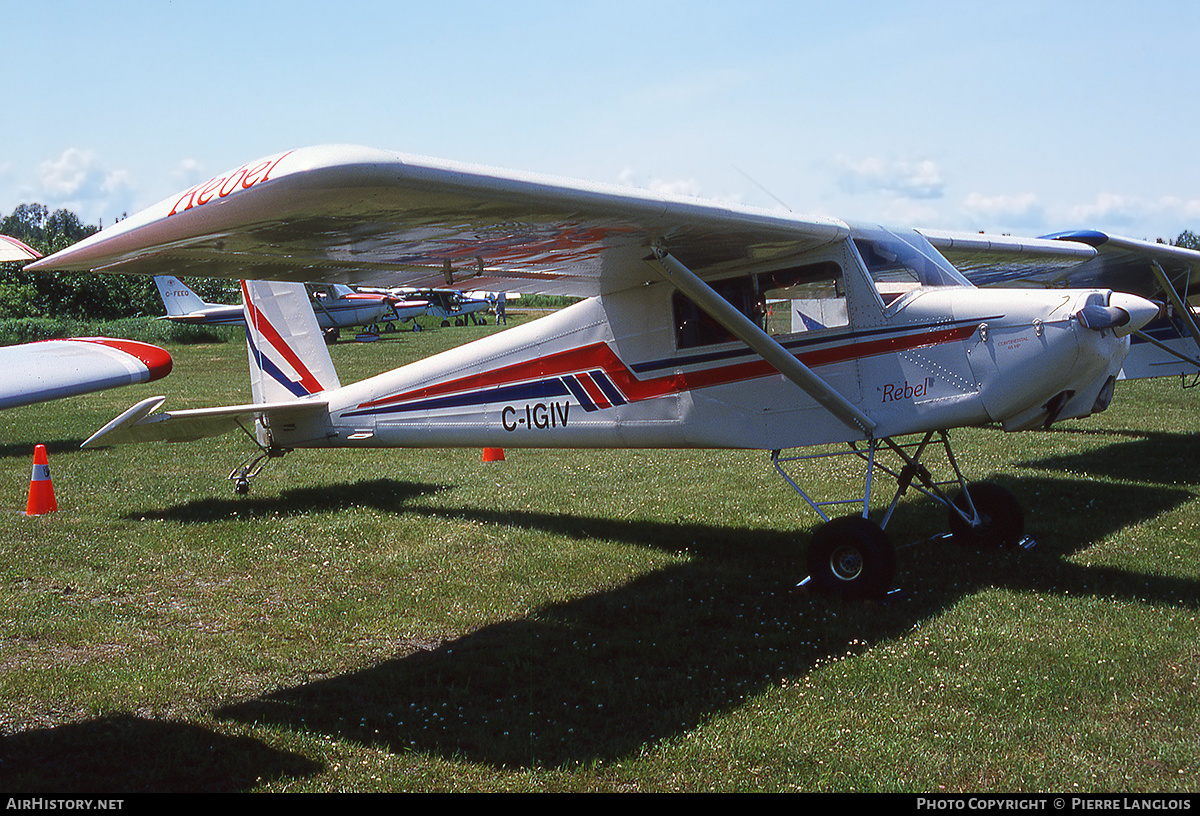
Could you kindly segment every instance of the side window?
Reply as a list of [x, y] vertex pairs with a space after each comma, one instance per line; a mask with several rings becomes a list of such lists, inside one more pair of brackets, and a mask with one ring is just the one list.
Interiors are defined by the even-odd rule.
[[[787, 335], [848, 325], [845, 290], [841, 268], [834, 262], [823, 262], [711, 283], [714, 290], [771, 335]], [[736, 338], [682, 293], [676, 292], [673, 299], [677, 347], [683, 349], [731, 341]]]
[[765, 301], [768, 318], [765, 328], [772, 335], [791, 334], [845, 326], [849, 323], [845, 289], [841, 268], [833, 261], [758, 275], [760, 288]]

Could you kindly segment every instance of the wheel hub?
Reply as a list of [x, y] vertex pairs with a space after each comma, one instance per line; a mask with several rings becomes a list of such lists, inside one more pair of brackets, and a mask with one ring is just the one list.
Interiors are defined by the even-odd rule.
[[842, 581], [852, 581], [862, 573], [864, 563], [862, 553], [858, 548], [850, 546], [839, 546], [830, 555], [830, 565], [833, 575]]

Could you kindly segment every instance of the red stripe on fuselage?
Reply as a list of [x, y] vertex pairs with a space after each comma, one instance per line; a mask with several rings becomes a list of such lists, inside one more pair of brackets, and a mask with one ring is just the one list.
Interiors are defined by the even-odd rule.
[[[546, 377], [575, 373], [592, 398], [607, 406], [608, 400], [589, 377], [582, 373], [590, 369], [601, 369], [629, 401], [650, 399], [674, 393], [778, 374], [774, 367], [760, 357], [744, 363], [639, 380], [606, 343], [597, 343], [532, 360], [363, 403], [358, 408], [369, 408], [472, 390], [489, 388]], [[818, 367], [844, 361], [962, 340], [972, 335], [977, 327], [971, 325], [854, 343], [800, 353], [797, 358], [809, 367]]]
[[611, 403], [589, 374], [585, 373], [578, 373], [576, 378], [598, 409], [605, 409], [611, 407]]

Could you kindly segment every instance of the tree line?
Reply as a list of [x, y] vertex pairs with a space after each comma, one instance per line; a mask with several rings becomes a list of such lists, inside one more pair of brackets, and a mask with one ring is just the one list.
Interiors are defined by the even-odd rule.
[[[163, 314], [162, 303], [151, 277], [130, 275], [26, 271], [23, 263], [0, 263], [0, 318], [36, 317], [81, 320], [107, 320]], [[20, 240], [44, 255], [50, 255], [100, 231], [98, 226], [84, 224], [76, 214], [66, 209], [51, 211], [44, 204], [20, 204], [0, 222], [0, 233]], [[187, 280], [188, 284], [202, 297], [213, 302], [237, 303], [239, 296], [236, 282], [207, 279]]]
[[[0, 318], [36, 317], [81, 320], [109, 320], [163, 314], [162, 304], [152, 279], [143, 276], [83, 273], [35, 272], [25, 271], [23, 263], [0, 263]], [[0, 233], [19, 239], [44, 255], [52, 254], [97, 232], [100, 227], [84, 224], [76, 214], [65, 209], [50, 211], [44, 204], [20, 204], [0, 222]], [[222, 303], [237, 303], [240, 295], [235, 281], [189, 278], [184, 281], [205, 300]], [[1200, 251], [1200, 236], [1187, 229], [1171, 243]]]

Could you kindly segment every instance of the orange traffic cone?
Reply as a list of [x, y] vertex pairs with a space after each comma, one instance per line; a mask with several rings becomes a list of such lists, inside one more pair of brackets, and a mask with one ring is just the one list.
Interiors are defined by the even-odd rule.
[[482, 461], [485, 462], [505, 461], [504, 452], [502, 448], [483, 448]]
[[57, 504], [49, 471], [48, 462], [45, 446], [39, 443], [35, 448], [34, 458], [28, 498], [26, 516], [43, 515], [57, 510]]

